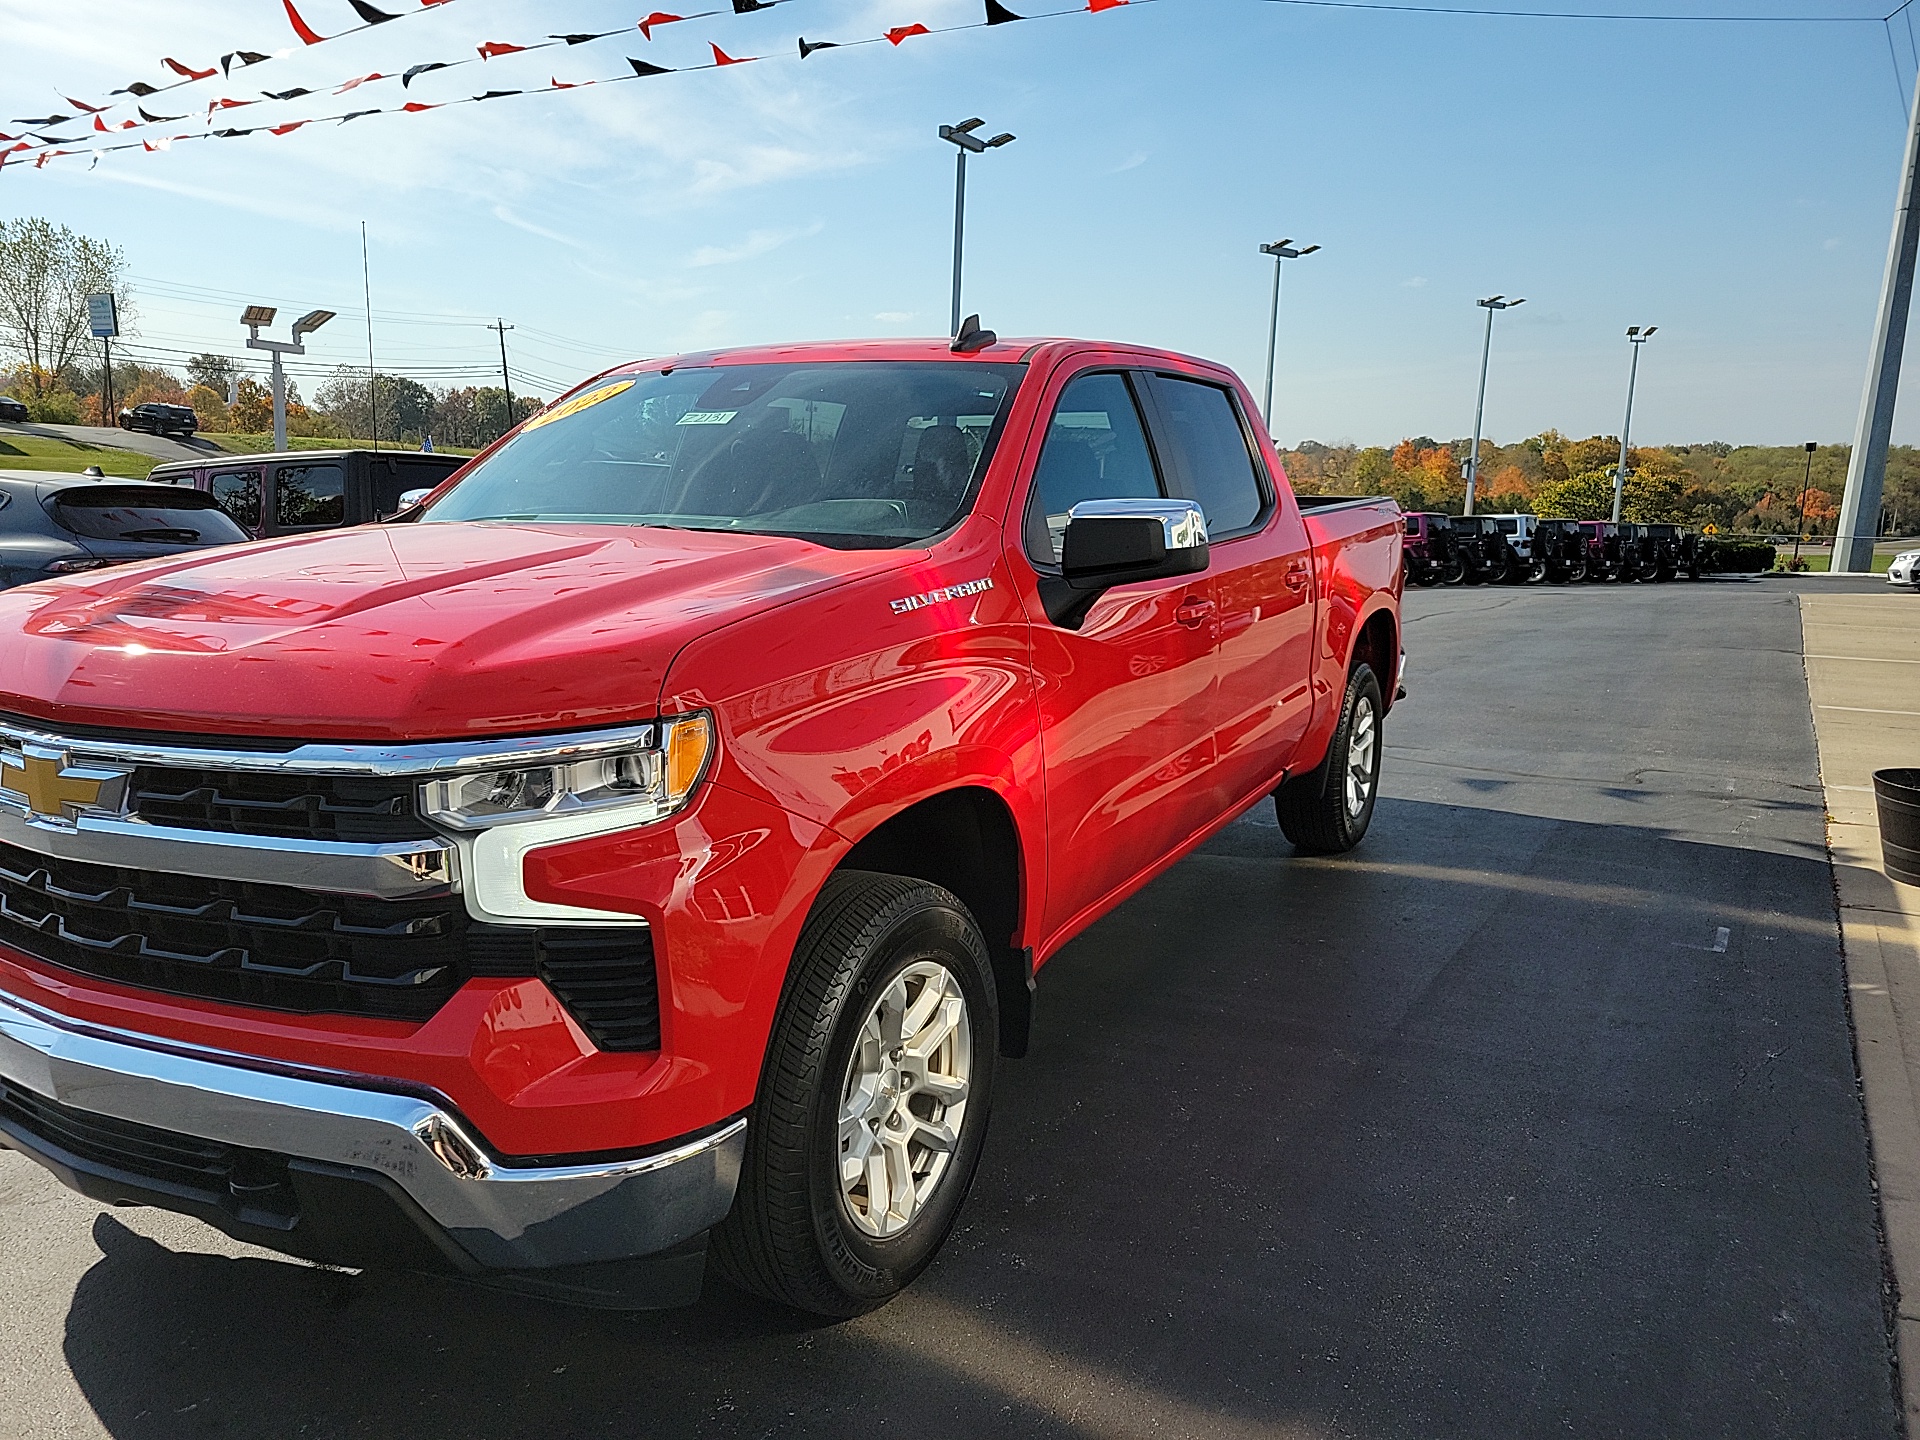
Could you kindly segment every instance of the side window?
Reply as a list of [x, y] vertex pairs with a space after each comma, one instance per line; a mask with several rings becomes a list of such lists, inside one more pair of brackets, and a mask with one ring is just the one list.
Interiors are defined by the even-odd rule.
[[336, 526], [344, 523], [344, 474], [339, 464], [282, 465], [276, 471], [276, 523], [282, 529]]
[[261, 472], [257, 470], [215, 473], [211, 481], [211, 492], [220, 505], [236, 523], [251, 533], [258, 528], [261, 516]]
[[1059, 399], [1043, 444], [1024, 523], [1027, 555], [1038, 564], [1059, 564], [1068, 511], [1083, 500], [1163, 497], [1164, 493], [1128, 381], [1121, 374], [1104, 372], [1080, 376], [1069, 383]]
[[1171, 431], [1171, 442], [1178, 451], [1190, 497], [1203, 509], [1211, 537], [1218, 539], [1252, 527], [1265, 507], [1265, 495], [1235, 406], [1227, 391], [1207, 383], [1160, 375], [1155, 377], [1154, 389]]

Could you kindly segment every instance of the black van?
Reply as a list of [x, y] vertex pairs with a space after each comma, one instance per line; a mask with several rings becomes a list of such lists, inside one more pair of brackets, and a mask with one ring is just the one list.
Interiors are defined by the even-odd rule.
[[469, 457], [437, 453], [344, 449], [295, 451], [172, 462], [154, 467], [150, 480], [208, 491], [249, 535], [261, 538], [384, 520], [403, 508], [402, 498], [411, 492], [435, 488]]

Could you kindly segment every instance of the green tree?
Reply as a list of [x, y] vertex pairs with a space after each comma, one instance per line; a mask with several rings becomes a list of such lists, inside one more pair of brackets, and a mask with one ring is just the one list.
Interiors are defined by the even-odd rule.
[[122, 253], [110, 243], [83, 236], [36, 216], [0, 223], [0, 344], [28, 367], [29, 387], [36, 397], [45, 395], [91, 340], [86, 299], [92, 293], [113, 293], [119, 303], [123, 325], [130, 318], [131, 302], [124, 280], [125, 262]]

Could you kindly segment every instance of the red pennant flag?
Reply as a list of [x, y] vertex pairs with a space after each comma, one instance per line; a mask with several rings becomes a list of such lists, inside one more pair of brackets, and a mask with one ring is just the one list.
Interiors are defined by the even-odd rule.
[[551, 81], [551, 88], [555, 90], [561, 90], [580, 87], [597, 83], [596, 81], [578, 82], [561, 82], [555, 76]]
[[529, 47], [502, 42], [488, 42], [477, 47], [481, 58], [485, 60], [508, 54], [521, 52]]
[[653, 12], [640, 22], [637, 27], [646, 39], [651, 40], [651, 28], [656, 25], [662, 25], [681, 21], [685, 18], [679, 15], [662, 12]]
[[1130, 0], [1089, 0], [1087, 8], [1089, 12], [1097, 13], [1128, 4]]
[[287, 134], [300, 128], [309, 121], [300, 120], [278, 126], [270, 127], [269, 133], [278, 136]]
[[333, 93], [336, 95], [343, 94], [364, 84], [386, 78], [378, 71], [365, 76], [351, 80], [342, 85]]
[[732, 57], [723, 52], [718, 45], [710, 42], [710, 47], [713, 57], [713, 64], [717, 66], [724, 66], [742, 63], [747, 63], [759, 57]]
[[406, 113], [418, 113], [441, 107], [445, 102], [434, 104], [415, 102], [409, 102], [401, 107], [402, 111]]
[[[907, 38], [931, 33], [925, 24], [916, 23], [906, 26], [893, 28], [884, 32], [884, 37], [893, 45], [897, 47]], [[1125, 3], [1125, 0], [1114, 0], [1114, 3]]]
[[91, 113], [96, 113], [107, 107], [97, 107], [74, 99], [70, 97], [62, 97], [71, 105], [84, 112]]
[[423, 6], [428, 7], [447, 3], [451, 0], [420, 0]]
[[97, 132], [106, 133], [109, 127], [104, 122], [100, 115], [96, 114], [93, 121], [93, 127]]
[[197, 71], [170, 57], [165, 59], [161, 62], [178, 74], [191, 80], [198, 80], [208, 78], [217, 72], [212, 67], [202, 71]]
[[35, 160], [35, 168], [42, 168], [50, 159], [71, 153], [63, 150], [53, 150], [41, 153]]
[[223, 110], [247, 106], [260, 102], [249, 100], [240, 100], [228, 98], [219, 98], [209, 104], [209, 114], [216, 110]]
[[295, 10], [292, 0], [282, 0], [291, 25], [302, 42], [309, 46], [321, 43], [327, 38], [312, 30]]

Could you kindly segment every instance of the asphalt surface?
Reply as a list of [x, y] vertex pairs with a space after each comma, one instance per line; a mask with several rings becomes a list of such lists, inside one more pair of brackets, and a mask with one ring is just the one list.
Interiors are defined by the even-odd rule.
[[223, 453], [211, 442], [195, 438], [188, 441], [107, 427], [22, 422], [18, 423], [0, 423], [0, 435], [16, 433], [120, 449], [154, 457], [160, 460], [182, 460]]
[[1387, 792], [1364, 847], [1340, 860], [1293, 859], [1266, 810], [1254, 812], [1079, 940], [1042, 973], [1034, 1055], [1003, 1070], [982, 1173], [952, 1243], [912, 1293], [849, 1325], [816, 1325], [713, 1286], [697, 1309], [644, 1317], [582, 1313], [420, 1278], [331, 1274], [250, 1252], [190, 1223], [145, 1211], [107, 1212], [61, 1190], [18, 1156], [0, 1154], [0, 1433], [9, 1436], [1109, 1436], [1892, 1436], [1898, 1433], [1869, 1162], [1853, 1070], [1794, 589], [1862, 584], [1840, 580], [1413, 593], [1407, 603], [1412, 696], [1388, 719]]

